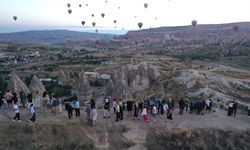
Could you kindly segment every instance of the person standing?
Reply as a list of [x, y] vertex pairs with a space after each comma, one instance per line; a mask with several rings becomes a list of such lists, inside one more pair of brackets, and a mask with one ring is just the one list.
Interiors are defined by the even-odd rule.
[[17, 95], [14, 91], [12, 94], [13, 95], [12, 100], [13, 103], [14, 101], [14, 105], [15, 103], [18, 104], [18, 100]]
[[185, 111], [188, 111], [189, 102], [189, 98], [190, 97], [186, 96], [184, 101], [185, 103], [185, 107], [184, 105], [185, 109], [184, 107]]
[[183, 111], [185, 108], [185, 102], [183, 98], [182, 96], [179, 102], [179, 110], [180, 108], [179, 113], [181, 115], [183, 115]]
[[25, 109], [26, 106], [26, 102], [27, 96], [22, 88], [20, 93], [21, 94], [19, 94], [22, 105]]
[[231, 116], [233, 113], [233, 101], [230, 101], [229, 103], [228, 112], [228, 116]]
[[40, 108], [40, 105], [41, 101], [40, 103], [41, 99], [41, 96], [40, 96], [38, 91], [36, 91], [34, 100], [35, 102], [35, 106], [36, 108]]
[[17, 119], [19, 123], [20, 121], [21, 123], [20, 116], [20, 112], [19, 108], [17, 104], [17, 102], [15, 102], [13, 106], [15, 114], [15, 117], [11, 120], [14, 121]]
[[144, 107], [142, 113], [143, 118], [144, 122], [148, 122], [148, 119], [147, 108]]
[[120, 97], [119, 104], [120, 108], [120, 112], [119, 117], [120, 115], [120, 120], [123, 120], [123, 113], [124, 107], [122, 99]]
[[5, 94], [5, 98], [7, 102], [9, 108], [13, 107], [12, 106], [12, 100], [13, 96], [11, 92], [9, 91], [11, 90], [7, 90], [7, 92]]
[[233, 112], [235, 118], [236, 116], [237, 110], [238, 102], [235, 100], [233, 100]]
[[31, 93], [30, 92], [27, 96], [28, 104], [28, 109], [30, 109], [30, 106], [33, 102], [33, 98]]
[[65, 103], [65, 107], [68, 113], [69, 120], [70, 118], [71, 120], [71, 118], [73, 114], [72, 113], [73, 109], [71, 104], [69, 100], [66, 100]]
[[156, 121], [157, 107], [154, 105], [153, 104], [152, 115], [153, 121]]
[[91, 109], [90, 115], [92, 119], [92, 126], [95, 126], [97, 121], [97, 111], [96, 107], [95, 107]]
[[102, 117], [106, 118], [110, 118], [110, 112], [109, 114], [110, 110], [110, 102], [108, 98], [105, 98], [104, 101], [104, 116]]
[[46, 112], [48, 102], [47, 95], [48, 94], [45, 90], [44, 93], [43, 93], [41, 101], [42, 101], [42, 107], [41, 112]]
[[77, 98], [74, 104], [75, 113], [76, 117], [80, 116], [80, 104], [78, 99]]
[[36, 117], [35, 108], [33, 103], [32, 102], [29, 109], [31, 114], [31, 118], [29, 120], [30, 124], [31, 123], [36, 121]]
[[116, 122], [120, 120], [120, 107], [118, 99], [116, 102], [116, 111], [115, 109], [116, 115]]

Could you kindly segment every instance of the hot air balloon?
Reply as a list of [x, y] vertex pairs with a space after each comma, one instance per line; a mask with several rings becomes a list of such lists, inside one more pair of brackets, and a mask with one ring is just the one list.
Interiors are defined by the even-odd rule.
[[69, 7], [72, 5], [69, 3], [66, 5]]
[[117, 8], [120, 9], [120, 7]]
[[114, 24], [115, 23], [118, 21], [114, 20]]
[[140, 27], [140, 30], [143, 25], [143, 23], [141, 22], [139, 22], [138, 25], [139, 29]]
[[105, 2], [107, 3], [109, 1], [106, 0]]
[[95, 27], [96, 25], [96, 23], [94, 22], [92, 22], [92, 26]]
[[144, 3], [144, 8], [147, 8], [148, 6], [148, 4], [146, 3]]
[[236, 33], [239, 29], [239, 25], [234, 25], [233, 28], [233, 29]]
[[17, 16], [13, 16], [13, 18], [16, 22], [17, 19]]
[[155, 17], [155, 21], [156, 20], [159, 18]]
[[83, 26], [85, 25], [85, 21], [83, 21], [81, 22]]
[[103, 19], [105, 16], [105, 14], [103, 13], [101, 15]]
[[88, 6], [88, 4], [85, 5]]
[[68, 13], [71, 14], [72, 12], [72, 10], [70, 9], [68, 9]]
[[94, 14], [90, 15], [93, 17], [94, 17]]
[[124, 30], [124, 28], [121, 29]]
[[195, 20], [194, 19], [191, 23], [194, 28], [197, 24], [197, 21]]
[[134, 18], [137, 18], [137, 16], [134, 16]]
[[98, 29], [96, 29], [95, 32], [98, 33]]
[[81, 3], [80, 5], [79, 3], [79, 7], [82, 7]]

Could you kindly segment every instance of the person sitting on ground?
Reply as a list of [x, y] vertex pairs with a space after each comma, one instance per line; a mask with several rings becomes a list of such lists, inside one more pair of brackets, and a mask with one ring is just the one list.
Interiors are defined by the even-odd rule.
[[36, 116], [34, 104], [33, 103], [31, 104], [29, 109], [31, 114], [31, 118], [29, 120], [30, 124], [31, 123], [36, 121]]
[[11, 120], [14, 121], [17, 119], [19, 123], [20, 121], [21, 123], [20, 116], [20, 112], [19, 108], [17, 104], [17, 102], [15, 102], [13, 106], [15, 114], [15, 117]]

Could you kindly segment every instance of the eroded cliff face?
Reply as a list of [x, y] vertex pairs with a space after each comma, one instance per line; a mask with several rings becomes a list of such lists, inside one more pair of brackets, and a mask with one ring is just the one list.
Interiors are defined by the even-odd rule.
[[30, 91], [23, 81], [19, 78], [17, 74], [13, 71], [10, 75], [10, 78], [8, 84], [7, 89], [17, 93], [19, 93], [22, 89], [26, 92], [24, 93], [29, 93]]

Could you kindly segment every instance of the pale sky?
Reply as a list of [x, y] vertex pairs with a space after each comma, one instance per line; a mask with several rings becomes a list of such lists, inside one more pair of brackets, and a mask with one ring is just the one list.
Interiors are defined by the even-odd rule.
[[[121, 30], [123, 27], [125, 30], [138, 29], [137, 22], [143, 22], [143, 28], [166, 26], [173, 26], [190, 25], [191, 21], [195, 19], [200, 24], [213, 24], [222, 23], [241, 22], [245, 21], [250, 22], [250, 0], [107, 0], [107, 4], [104, 0], [0, 0], [0, 32], [10, 32], [22, 30], [37, 29], [66, 29], [86, 31], [98, 29], [100, 30]], [[67, 2], [71, 4], [72, 14], [68, 14]], [[83, 28], [80, 22], [84, 20], [86, 23]], [[96, 22], [96, 27], [92, 29], [92, 22]], [[12, 20], [14, 15], [18, 17], [17, 21]], [[148, 3], [148, 8], [144, 9], [144, 3]], [[106, 17], [102, 18], [100, 13], [105, 13]], [[91, 14], [95, 14], [95, 18], [91, 18]], [[117, 20], [117, 24], [113, 24], [113, 20]], [[81, 4], [81, 9], [79, 6]]]

